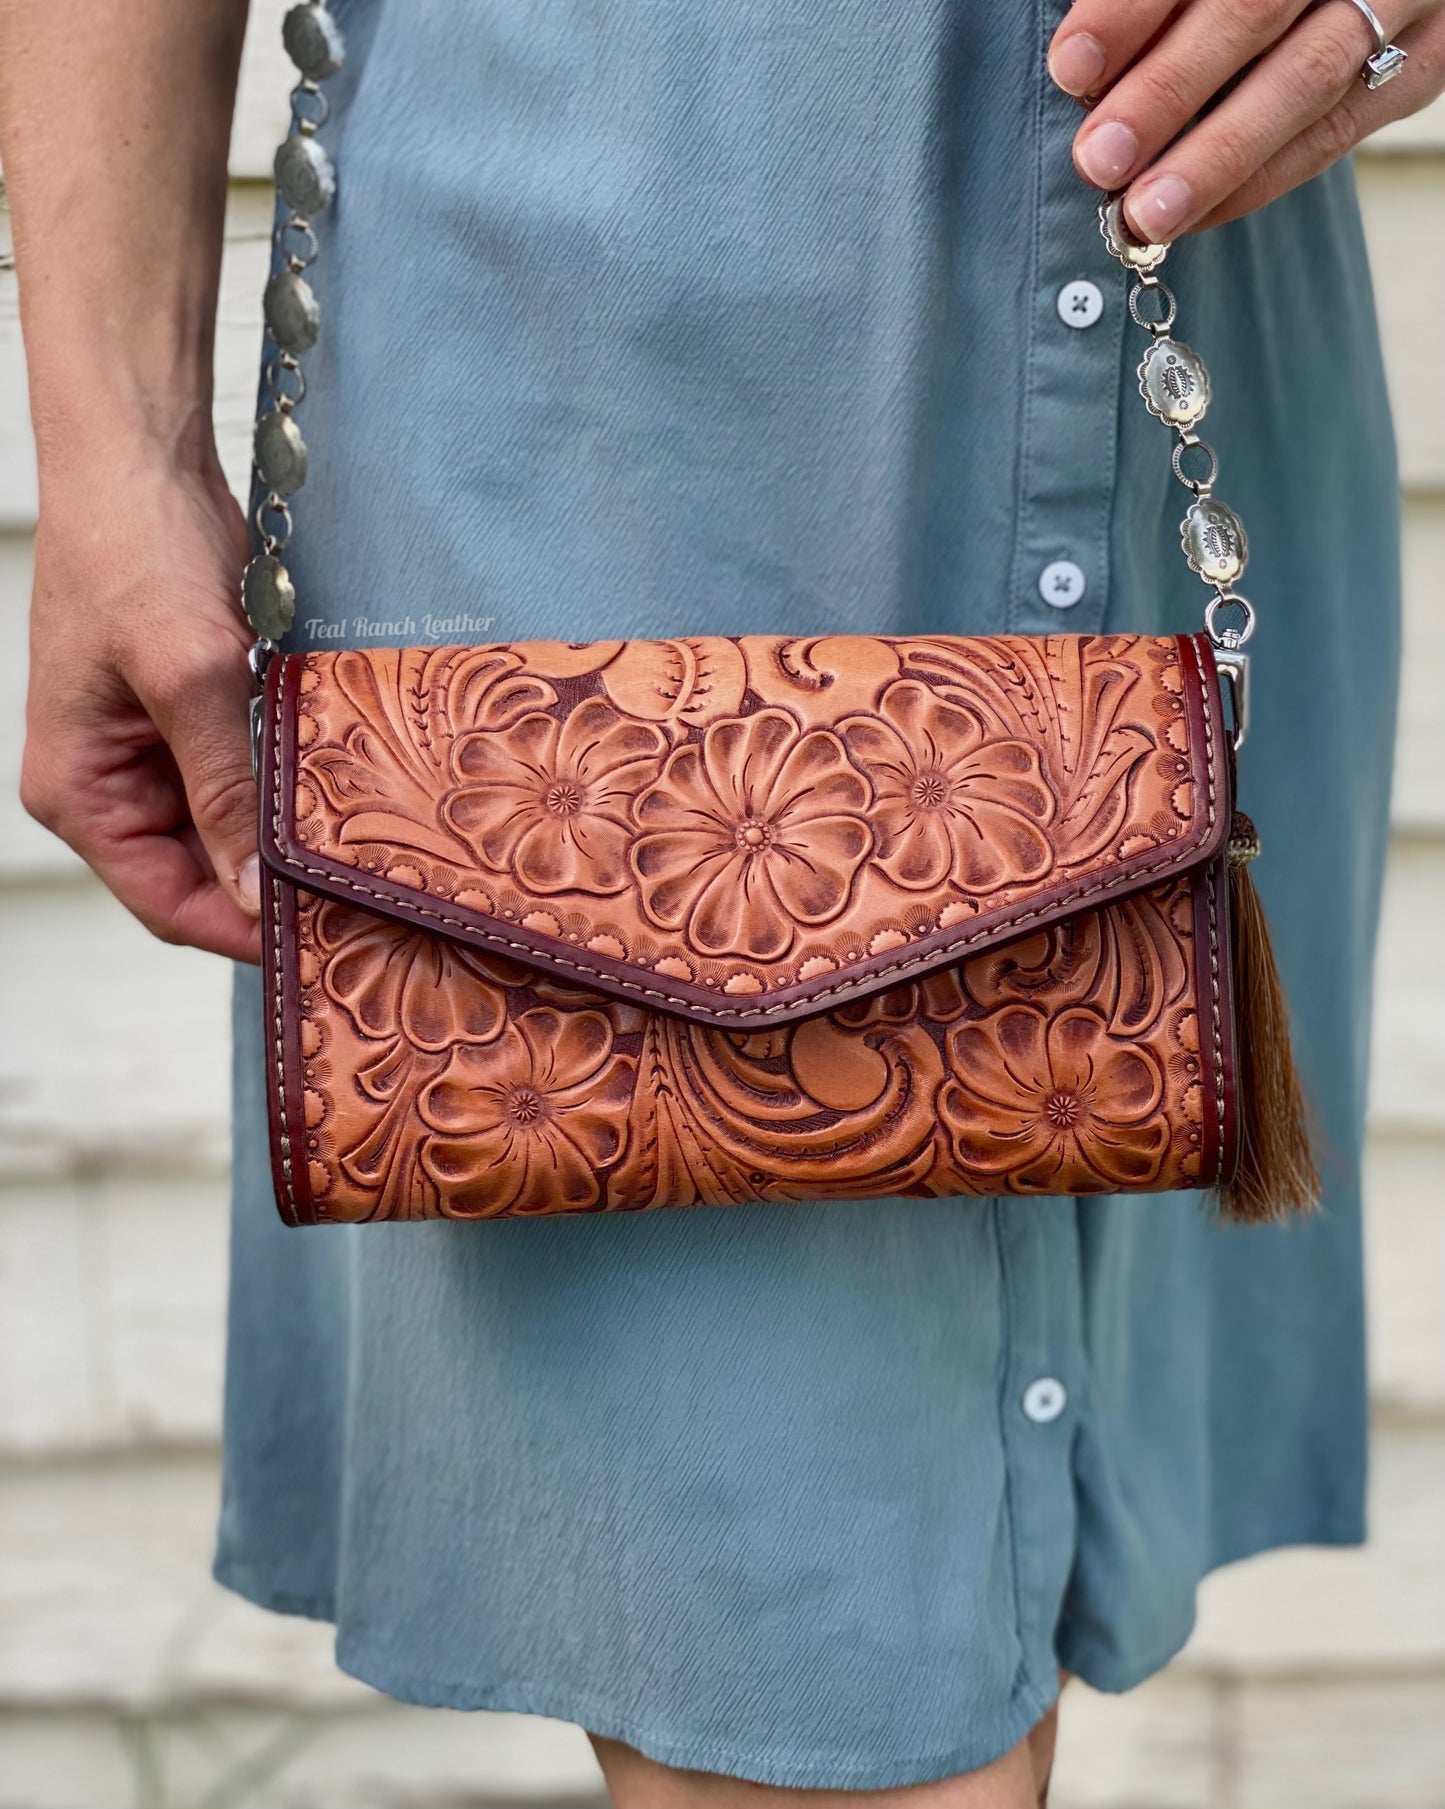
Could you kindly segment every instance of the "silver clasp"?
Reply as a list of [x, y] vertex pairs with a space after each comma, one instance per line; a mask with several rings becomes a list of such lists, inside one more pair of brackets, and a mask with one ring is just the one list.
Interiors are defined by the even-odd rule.
[[258, 639], [248, 651], [248, 665], [257, 686], [256, 692], [249, 701], [249, 728], [251, 759], [253, 779], [260, 779], [260, 747], [262, 727], [265, 677], [267, 669], [279, 646], [275, 641], [263, 637]]
[[[1205, 610], [1204, 626], [1211, 644], [1230, 716], [1229, 732], [1236, 752], [1244, 744], [1249, 724], [1249, 656], [1242, 650], [1254, 631], [1256, 618], [1252, 603], [1231, 588], [1221, 585]], [[1230, 626], [1221, 625], [1220, 611], [1231, 607], [1241, 612]]]
[[1245, 742], [1249, 725], [1249, 670], [1250, 656], [1238, 647], [1215, 646], [1214, 657], [1226, 706], [1227, 727], [1234, 749], [1239, 750]]

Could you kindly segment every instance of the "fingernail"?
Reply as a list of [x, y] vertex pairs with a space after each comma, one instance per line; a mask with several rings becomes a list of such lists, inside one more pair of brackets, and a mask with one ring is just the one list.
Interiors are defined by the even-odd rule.
[[1190, 217], [1193, 204], [1192, 192], [1187, 182], [1176, 175], [1164, 175], [1146, 184], [1128, 198], [1124, 210], [1126, 218], [1136, 233], [1147, 242], [1158, 242], [1167, 238]]
[[1101, 43], [1088, 32], [1076, 32], [1062, 39], [1048, 55], [1048, 70], [1053, 80], [1063, 91], [1076, 96], [1086, 94], [1102, 76], [1107, 60], [1105, 50]]
[[1079, 164], [1088, 179], [1103, 188], [1117, 187], [1133, 165], [1138, 155], [1138, 142], [1134, 131], [1121, 121], [1109, 120], [1091, 129], [1081, 141], [1077, 154]]
[[237, 872], [236, 881], [237, 892], [243, 908], [254, 915], [258, 915], [260, 908], [259, 875], [259, 863], [257, 855], [253, 854], [246, 858]]

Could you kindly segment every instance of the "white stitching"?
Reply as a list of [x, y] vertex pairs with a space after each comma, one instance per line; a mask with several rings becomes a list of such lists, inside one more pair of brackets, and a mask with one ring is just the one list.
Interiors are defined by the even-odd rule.
[[[516, 954], [529, 965], [569, 969], [596, 979], [605, 987], [665, 1001], [686, 1015], [719, 1021], [745, 1017], [751, 1019], [815, 1010], [820, 1002], [856, 992], [870, 984], [868, 979], [858, 978], [807, 994], [805, 999], [765, 1007], [728, 1009], [685, 1000], [671, 991], [617, 978], [605, 970], [558, 954], [542, 953], [525, 944], [405, 899], [394, 899], [361, 881], [343, 879], [293, 858], [281, 843], [281, 766], [279, 751], [282, 688], [278, 685], [276, 716], [277, 753], [274, 779], [273, 844], [277, 860], [290, 871], [323, 882], [316, 890], [339, 886], [376, 900], [386, 913], [402, 911], [463, 932], [466, 939], [479, 939]], [[993, 927], [952, 941], [945, 946], [889, 968], [887, 985], [922, 967], [931, 970], [977, 942], [999, 938], [1040, 917], [1051, 917], [1119, 882], [1114, 876], [1107, 876]], [[1216, 820], [1214, 746], [1203, 672], [1196, 669], [1205, 708], [1207, 825], [1211, 830]], [[1160, 871], [1187, 866], [1189, 856], [1176, 850], [1135, 870], [1129, 883], [1140, 882]]]
[[[1210, 947], [1210, 977], [1212, 1001], [1212, 1030], [1216, 1088], [1216, 1106], [1218, 1130], [1215, 1185], [1223, 1178], [1226, 1158], [1224, 1143], [1226, 1108], [1225, 1077], [1222, 1048], [1221, 996], [1215, 875], [1211, 874], [1207, 880]], [[1216, 819], [1215, 801], [1215, 757], [1210, 700], [1206, 691], [1206, 678], [1202, 668], [1199, 675], [1204, 705], [1204, 723], [1208, 780], [1208, 822], [1211, 830]]]
[[1224, 1134], [1225, 1114], [1224, 1068], [1222, 1058], [1222, 1035], [1220, 1023], [1221, 991], [1219, 972], [1216, 894], [1216, 883], [1212, 873], [1208, 881], [1208, 908], [1213, 1041], [1216, 1085], [1217, 1133], [1217, 1160], [1213, 1184], [1218, 1185], [1223, 1179], [1225, 1164]]
[[[1215, 797], [1215, 760], [1210, 701], [1207, 690], [1207, 678], [1201, 666], [1198, 675], [1203, 712], [1206, 750], [1206, 765], [1208, 777], [1207, 800], [1207, 824], [1212, 830], [1217, 816]], [[1197, 642], [1197, 637], [1190, 637], [1191, 641]], [[1196, 644], [1195, 655], [1197, 662], [1198, 654]]]
[[[294, 1221], [300, 1216], [295, 1193], [287, 1112], [287, 1091], [285, 1082], [284, 1043], [282, 924], [280, 881], [272, 874], [273, 939], [273, 1025], [277, 1081], [279, 1142], [288, 1203]], [[273, 760], [276, 776], [274, 785], [273, 834], [279, 845], [280, 817], [281, 717], [281, 688], [278, 682], [273, 734]]]
[[283, 980], [280, 880], [272, 875], [273, 932], [273, 1021], [278, 1107], [278, 1137], [287, 1201], [293, 1221], [299, 1216], [295, 1192], [287, 1114], [287, 1091], [285, 1082], [284, 1045]]
[[[525, 944], [403, 899], [394, 899], [368, 886], [295, 861], [278, 844], [277, 857], [290, 871], [320, 880], [318, 890], [337, 885], [377, 900], [387, 913], [401, 910], [463, 932], [466, 939], [480, 939], [515, 953], [529, 965], [556, 968], [564, 967], [596, 978], [607, 989], [623, 989], [647, 997], [668, 1000], [686, 1015], [719, 1018], [756, 1018], [790, 1012], [810, 1011], [821, 1001], [856, 991], [870, 983], [864, 977], [809, 993], [806, 998], [766, 1007], [729, 1009], [686, 1000], [669, 991], [622, 979], [603, 970], [558, 954], [543, 953]], [[989, 938], [1011, 936], [1015, 929], [1040, 917], [1058, 915], [1067, 907], [1106, 889], [1117, 881], [1109, 877], [985, 930], [981, 930], [889, 968], [887, 985], [921, 967], [932, 968], [944, 964], [960, 951]], [[1167, 861], [1139, 868], [1130, 879], [1143, 880], [1167, 865]], [[1172, 856], [1168, 858], [1182, 866], [1182, 857]]]

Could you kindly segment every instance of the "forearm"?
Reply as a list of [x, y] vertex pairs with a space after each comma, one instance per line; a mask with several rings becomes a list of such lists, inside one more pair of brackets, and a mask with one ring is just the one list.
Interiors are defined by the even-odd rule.
[[228, 146], [247, 0], [0, 0], [0, 153], [11, 207], [33, 419], [42, 485], [120, 454], [181, 470], [206, 470], [213, 459], [210, 422], [215, 316], [225, 209]]

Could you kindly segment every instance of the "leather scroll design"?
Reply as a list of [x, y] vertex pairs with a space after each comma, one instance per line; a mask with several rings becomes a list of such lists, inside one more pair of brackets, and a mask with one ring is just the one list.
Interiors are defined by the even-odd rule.
[[838, 1197], [1150, 1191], [1221, 1180], [1233, 1134], [1222, 872], [1229, 785], [1208, 650], [1192, 637], [702, 639], [352, 652], [278, 658], [268, 678], [263, 794], [273, 1147], [279, 1205], [289, 1222], [511, 1215]]

